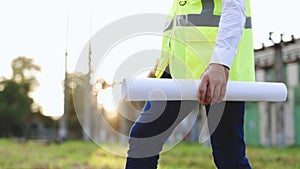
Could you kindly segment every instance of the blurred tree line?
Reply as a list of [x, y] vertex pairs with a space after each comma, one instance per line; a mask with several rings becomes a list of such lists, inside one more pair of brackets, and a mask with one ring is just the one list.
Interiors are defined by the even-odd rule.
[[[37, 138], [38, 139], [58, 139], [59, 121], [43, 115], [42, 112], [42, 107], [35, 102], [31, 95], [39, 85], [36, 75], [41, 71], [41, 67], [35, 64], [32, 58], [28, 58], [21, 56], [14, 59], [11, 63], [12, 72], [11, 79], [0, 75], [0, 137], [21, 137], [29, 139]], [[85, 106], [86, 88], [88, 76], [89, 75], [77, 72], [75, 73], [67, 73], [67, 79], [67, 110], [66, 115], [67, 119], [67, 139], [81, 139], [84, 137], [82, 127], [79, 120], [85, 119]], [[106, 116], [110, 114], [103, 109], [103, 105], [98, 105], [95, 91], [89, 91], [93, 94], [90, 95], [91, 99], [89, 101], [88, 106], [90, 106], [88, 114], [91, 123], [87, 125], [90, 127], [92, 138], [99, 133], [99, 129], [104, 129], [106, 134], [108, 134], [104, 126], [104, 121], [100, 118], [99, 113], [102, 113], [107, 122], [116, 130], [120, 130], [120, 117], [110, 118]], [[91, 90], [93, 90], [96, 84], [91, 84]]]
[[24, 57], [18, 57], [11, 62], [12, 74], [11, 78], [0, 77], [0, 137], [29, 137], [36, 133], [31, 133], [41, 129], [53, 127], [54, 124], [52, 119], [41, 114], [41, 107], [35, 103], [33, 99], [30, 95], [39, 85], [35, 75], [42, 70], [38, 65], [34, 64], [32, 59]]
[[[35, 100], [31, 97], [31, 93], [40, 85], [35, 75], [41, 71], [41, 67], [35, 64], [32, 58], [28, 58], [21, 56], [11, 61], [12, 75], [10, 79], [2, 76], [0, 78], [0, 137], [22, 137], [31, 139], [32, 138], [38, 138], [57, 139], [58, 121], [46, 116], [42, 115], [42, 107], [33, 101]], [[67, 98], [68, 114], [67, 118], [68, 138], [73, 139], [82, 139], [82, 129], [78, 119], [73, 101], [73, 90], [82, 95], [84, 95], [84, 83], [86, 75], [77, 73], [77, 74], [70, 73], [68, 76], [68, 94]], [[79, 109], [83, 106], [78, 105]]]

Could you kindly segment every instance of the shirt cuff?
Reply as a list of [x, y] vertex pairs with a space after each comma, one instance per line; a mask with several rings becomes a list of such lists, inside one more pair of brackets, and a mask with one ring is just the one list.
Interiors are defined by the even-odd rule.
[[210, 60], [209, 64], [213, 63], [220, 64], [226, 66], [230, 69], [236, 54], [236, 53], [232, 51], [225, 48], [220, 48], [216, 47], [215, 46], [214, 51]]

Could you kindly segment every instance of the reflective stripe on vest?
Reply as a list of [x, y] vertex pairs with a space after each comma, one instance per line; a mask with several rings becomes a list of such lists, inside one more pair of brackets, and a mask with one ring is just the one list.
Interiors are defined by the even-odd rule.
[[[156, 77], [160, 77], [168, 64], [173, 78], [178, 78], [199, 79], [208, 64], [213, 51], [218, 30], [219, 21], [222, 8], [222, 0], [175, 0], [171, 10], [171, 19], [167, 22], [164, 33], [161, 58], [156, 71]], [[247, 16], [243, 32], [238, 48], [237, 54], [232, 65], [230, 72], [229, 80], [250, 81], [255, 81], [254, 66], [254, 53], [252, 41], [251, 16], [250, 15], [250, 4], [249, 0], [246, 0], [246, 16]]]
[[[201, 26], [214, 27], [218, 27], [219, 25], [220, 20], [220, 16], [214, 15], [193, 14], [188, 14], [186, 15], [182, 15], [176, 16], [176, 25], [179, 26]], [[244, 28], [247, 29], [248, 29], [252, 28], [251, 17], [246, 17], [245, 25]], [[173, 27], [173, 19], [168, 23], [166, 24], [166, 28], [163, 30], [166, 31], [171, 30]]]

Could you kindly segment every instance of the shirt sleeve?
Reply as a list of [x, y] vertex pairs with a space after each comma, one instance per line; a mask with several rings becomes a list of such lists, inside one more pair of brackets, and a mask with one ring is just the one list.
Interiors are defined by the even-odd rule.
[[211, 58], [210, 63], [215, 63], [224, 65], [230, 68], [237, 52], [238, 45], [240, 41], [242, 34], [246, 18], [245, 9], [245, 0], [222, 0], [222, 11], [220, 20], [219, 25], [219, 29], [218, 34], [216, 38], [216, 44]]

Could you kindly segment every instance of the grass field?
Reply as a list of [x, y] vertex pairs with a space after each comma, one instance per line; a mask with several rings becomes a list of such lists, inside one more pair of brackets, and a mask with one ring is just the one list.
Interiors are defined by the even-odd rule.
[[[34, 142], [20, 143], [5, 139], [0, 139], [0, 169], [120, 169], [124, 168], [125, 158], [114, 155], [104, 150], [97, 145], [91, 142], [75, 141], [68, 141], [60, 145], [54, 144], [43, 144]], [[209, 147], [205, 147], [199, 144], [192, 144], [182, 143], [163, 154], [160, 159], [159, 169], [215, 169], [211, 156], [211, 151]], [[253, 167], [253, 169], [300, 169], [300, 148], [291, 147], [280, 150], [275, 148], [249, 147], [247, 153]], [[127, 149], [124, 147], [119, 147], [115, 145], [116, 148]]]

